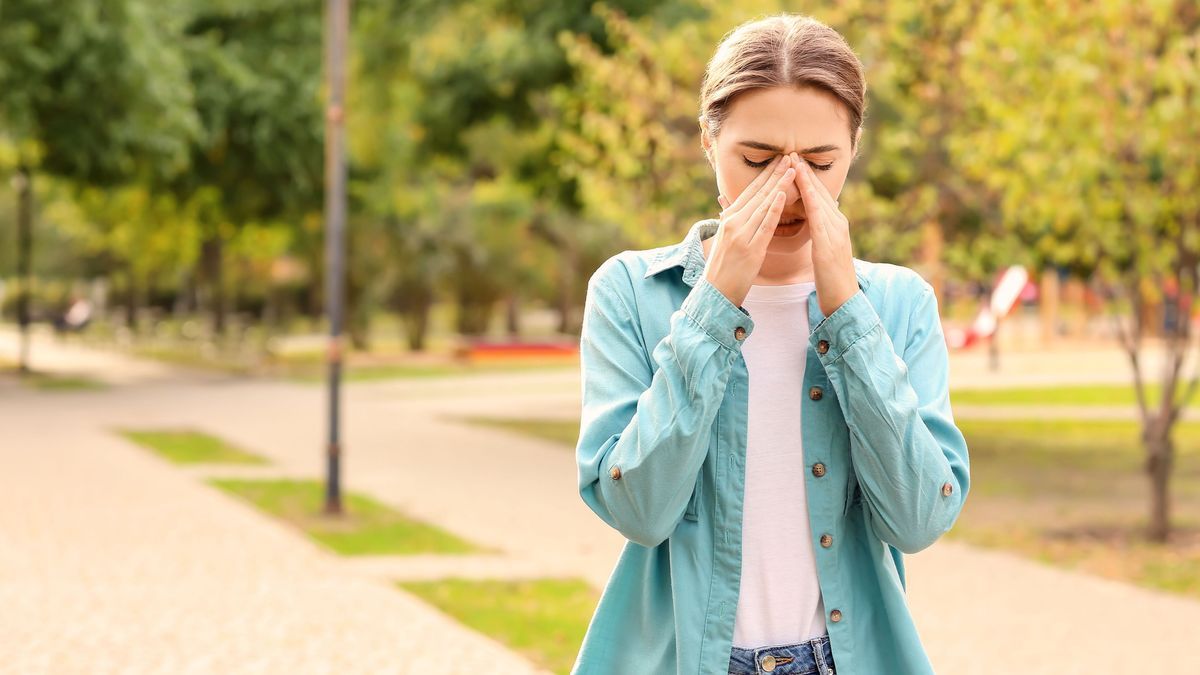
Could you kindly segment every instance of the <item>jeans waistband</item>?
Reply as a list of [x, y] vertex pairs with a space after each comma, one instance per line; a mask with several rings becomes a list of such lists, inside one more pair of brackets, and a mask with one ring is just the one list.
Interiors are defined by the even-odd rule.
[[816, 638], [795, 644], [752, 648], [732, 647], [729, 668], [729, 675], [834, 675], [836, 672], [828, 633]]

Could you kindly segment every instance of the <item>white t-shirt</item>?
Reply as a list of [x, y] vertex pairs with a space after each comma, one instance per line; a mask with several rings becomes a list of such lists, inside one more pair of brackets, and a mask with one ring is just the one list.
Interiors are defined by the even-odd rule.
[[754, 319], [755, 328], [740, 347], [747, 365], [749, 381], [748, 426], [743, 527], [741, 585], [732, 645], [748, 648], [794, 644], [825, 634], [824, 606], [820, 593], [806, 499], [805, 464], [801, 439], [801, 409], [809, 332], [806, 297], [816, 289], [813, 281], [782, 285], [752, 285], [743, 304]]

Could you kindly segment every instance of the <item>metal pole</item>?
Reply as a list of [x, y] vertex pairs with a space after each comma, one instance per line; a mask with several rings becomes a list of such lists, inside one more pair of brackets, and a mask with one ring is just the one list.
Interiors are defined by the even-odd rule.
[[326, 137], [325, 150], [326, 184], [325, 209], [326, 215], [326, 301], [330, 330], [327, 353], [329, 380], [329, 406], [327, 456], [327, 476], [324, 511], [328, 514], [342, 514], [340, 482], [340, 382], [342, 366], [342, 324], [344, 296], [345, 221], [346, 211], [346, 179], [344, 129], [345, 56], [349, 12], [349, 0], [327, 0], [326, 72], [329, 86], [329, 98], [326, 116]]

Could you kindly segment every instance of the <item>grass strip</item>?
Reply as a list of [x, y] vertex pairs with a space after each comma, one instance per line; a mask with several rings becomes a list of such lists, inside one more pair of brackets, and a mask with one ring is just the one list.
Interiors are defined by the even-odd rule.
[[336, 516], [323, 513], [324, 485], [321, 481], [286, 479], [256, 480], [219, 478], [208, 481], [213, 485], [254, 505], [265, 512], [298, 528], [320, 544], [342, 555], [355, 555], [492, 553], [492, 550], [477, 546], [435, 526], [413, 519], [365, 495], [351, 492], [342, 494], [344, 513]]
[[140, 445], [154, 451], [161, 456], [176, 464], [205, 464], [210, 463], [251, 464], [260, 465], [269, 463], [266, 459], [235, 446], [227, 441], [212, 435], [192, 429], [164, 429], [150, 430], [122, 429], [117, 432]]
[[570, 671], [599, 598], [599, 594], [582, 580], [549, 578], [528, 580], [474, 580], [451, 578], [437, 581], [399, 582], [399, 586], [415, 594], [465, 625], [503, 643], [541, 667], [565, 675]]

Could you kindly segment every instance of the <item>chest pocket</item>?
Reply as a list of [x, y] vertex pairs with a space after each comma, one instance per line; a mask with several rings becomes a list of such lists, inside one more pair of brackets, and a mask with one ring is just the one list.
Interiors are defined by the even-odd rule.
[[684, 518], [688, 520], [697, 521], [698, 517], [699, 502], [702, 494], [703, 478], [703, 467], [698, 474], [695, 482], [693, 491], [684, 513]]

